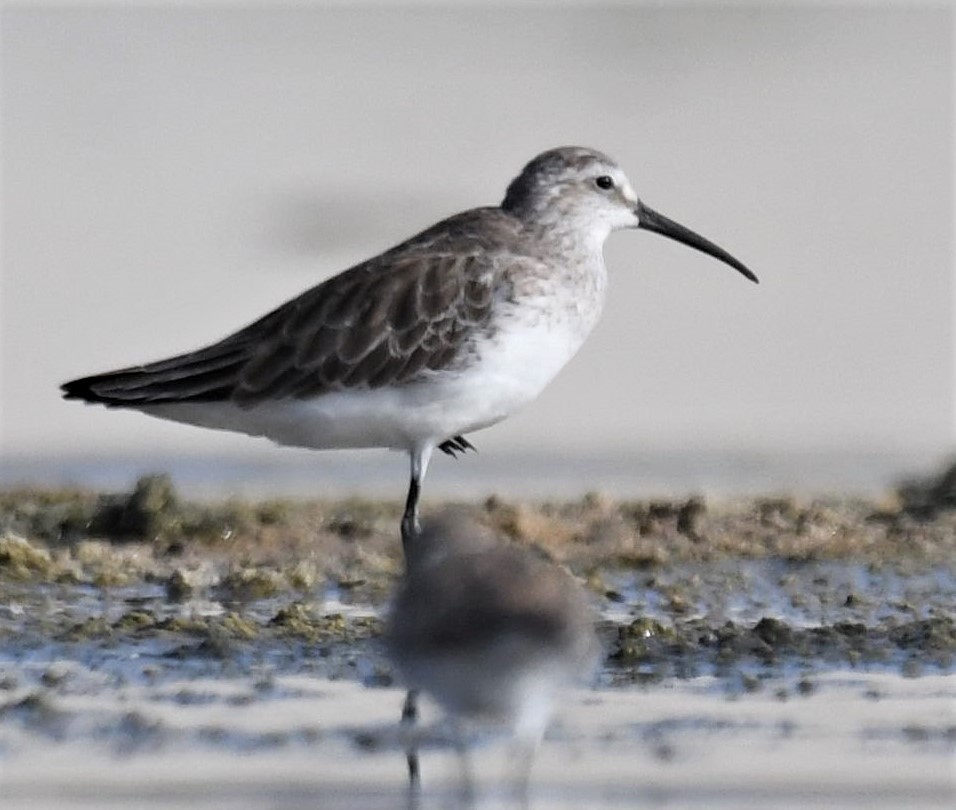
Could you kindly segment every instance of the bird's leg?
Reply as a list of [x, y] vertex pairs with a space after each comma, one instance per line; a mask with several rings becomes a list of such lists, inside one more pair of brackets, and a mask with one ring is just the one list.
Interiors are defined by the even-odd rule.
[[518, 717], [513, 730], [513, 747], [510, 759], [513, 770], [515, 797], [521, 809], [526, 810], [530, 801], [530, 779], [533, 762], [544, 736], [547, 718], [550, 712], [550, 698], [540, 695], [529, 703], [526, 703]]
[[463, 722], [459, 718], [453, 725], [454, 745], [458, 755], [460, 772], [459, 796], [462, 808], [470, 808], [474, 806], [476, 795], [476, 787], [470, 754], [468, 747], [467, 730]]
[[533, 741], [519, 740], [512, 753], [513, 782], [516, 802], [521, 810], [527, 810], [530, 802], [530, 778], [532, 766], [537, 747]]
[[[420, 782], [419, 761], [416, 747], [410, 733], [416, 724], [417, 716], [417, 690], [409, 690], [406, 695], [401, 714], [401, 725], [405, 728], [408, 735], [408, 742], [406, 750], [406, 756], [408, 767], [410, 791], [417, 792]], [[401, 525], [401, 530], [403, 549], [407, 560], [410, 547], [420, 530], [418, 519], [418, 503], [420, 492], [420, 482], [413, 469], [404, 513]]]
[[[410, 454], [410, 483], [401, 525], [401, 532], [404, 556], [407, 562], [412, 544], [420, 532], [418, 509], [421, 487], [434, 446], [427, 445], [414, 449]], [[416, 795], [420, 784], [420, 776], [418, 752], [410, 732], [409, 742], [406, 752], [409, 776], [410, 795]], [[401, 723], [409, 733], [417, 722], [417, 690], [408, 690], [402, 711]]]
[[401, 527], [401, 533], [404, 553], [407, 561], [410, 545], [420, 532], [419, 513], [418, 508], [422, 482], [425, 476], [434, 446], [429, 444], [412, 450], [410, 454], [410, 482]]
[[401, 524], [401, 533], [403, 550], [407, 559], [410, 546], [420, 531], [420, 526], [418, 516], [418, 505], [421, 487], [419, 479], [413, 474], [411, 478], [403, 516]]
[[417, 722], [418, 712], [417, 700], [418, 690], [408, 690], [402, 709], [401, 724], [405, 730], [406, 740], [406, 756], [409, 778], [409, 790], [416, 793], [420, 787], [420, 773], [419, 760], [416, 742], [413, 735], [414, 728]]

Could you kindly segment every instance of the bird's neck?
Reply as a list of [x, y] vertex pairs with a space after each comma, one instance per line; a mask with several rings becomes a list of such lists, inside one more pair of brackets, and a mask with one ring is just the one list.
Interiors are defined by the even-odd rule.
[[527, 218], [523, 223], [525, 233], [529, 235], [532, 243], [537, 243], [549, 251], [581, 260], [586, 259], [599, 259], [603, 265], [603, 246], [611, 230], [605, 223], [583, 218], [579, 221], [565, 217], [551, 216], [546, 213], [539, 217]]

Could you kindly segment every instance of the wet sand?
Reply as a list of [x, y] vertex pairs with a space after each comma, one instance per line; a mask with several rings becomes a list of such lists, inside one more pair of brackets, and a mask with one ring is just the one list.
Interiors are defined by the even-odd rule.
[[[905, 488], [878, 501], [773, 497], [711, 503], [702, 498], [621, 502], [596, 495], [560, 503], [514, 503], [499, 499], [469, 505], [476, 516], [516, 542], [533, 545], [585, 581], [594, 601], [606, 657], [594, 684], [569, 694], [534, 766], [530, 805], [535, 808], [699, 807], [772, 808], [952, 807], [956, 794], [956, 520], [942, 476], [931, 486]], [[130, 493], [8, 491], [0, 494], [0, 793], [3, 808], [112, 807], [247, 807], [376, 808], [405, 807], [403, 740], [396, 723], [403, 695], [380, 648], [381, 613], [401, 564], [394, 529], [401, 504], [358, 500], [189, 503], [163, 477], [142, 480]], [[423, 732], [424, 808], [459, 806], [457, 762], [439, 717], [430, 715]], [[508, 784], [506, 741], [486, 730], [475, 733], [476, 808], [517, 807]]]
[[[793, 686], [785, 679], [770, 681], [762, 692], [729, 697], [718, 680], [705, 677], [645, 688], [581, 690], [570, 693], [532, 772], [531, 806], [542, 808], [694, 807], [951, 808], [954, 794], [953, 747], [956, 743], [956, 684], [950, 675], [905, 679], [889, 674], [830, 673], [816, 678], [814, 693], [783, 700], [775, 693]], [[355, 682], [293, 677], [276, 679], [273, 696], [263, 697], [253, 681], [241, 679], [200, 679], [154, 687], [125, 688], [112, 695], [73, 695], [57, 700], [57, 711], [69, 714], [77, 730], [58, 741], [19, 739], [5, 754], [2, 775], [4, 807], [239, 807], [383, 808], [405, 806], [404, 762], [395, 723], [403, 695], [396, 688], [370, 689]], [[457, 794], [458, 766], [438, 725], [425, 731], [423, 807], [445, 807]], [[507, 749], [500, 740], [481, 740], [473, 766], [479, 778], [474, 807], [514, 807], [507, 779]]]

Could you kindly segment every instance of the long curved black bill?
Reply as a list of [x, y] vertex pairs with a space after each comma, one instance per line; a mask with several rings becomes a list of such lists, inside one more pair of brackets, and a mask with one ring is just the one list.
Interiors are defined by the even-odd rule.
[[680, 224], [660, 214], [638, 201], [636, 211], [638, 218], [638, 228], [645, 229], [672, 239], [705, 253], [727, 264], [755, 283], [759, 283], [757, 276], [744, 265], [720, 247]]

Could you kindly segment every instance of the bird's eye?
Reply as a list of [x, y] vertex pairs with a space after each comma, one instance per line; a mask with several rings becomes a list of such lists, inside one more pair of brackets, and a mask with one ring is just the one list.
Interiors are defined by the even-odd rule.
[[605, 191], [614, 188], [614, 180], [610, 176], [604, 175], [596, 178], [594, 182], [598, 188]]

